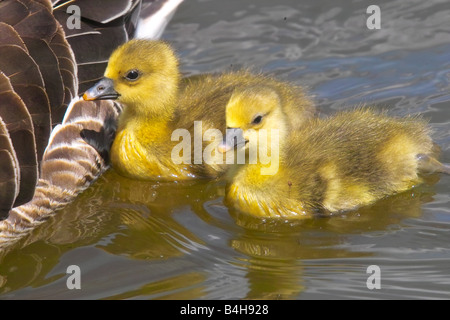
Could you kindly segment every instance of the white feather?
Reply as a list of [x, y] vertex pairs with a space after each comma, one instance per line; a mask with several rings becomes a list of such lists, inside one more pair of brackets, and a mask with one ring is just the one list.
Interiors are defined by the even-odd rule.
[[[159, 39], [161, 36], [168, 23], [171, 19], [177, 8], [184, 0], [166, 0], [162, 7], [158, 11], [147, 17], [140, 19], [136, 31], [135, 38], [148, 39]], [[141, 16], [145, 16], [145, 11], [143, 11]]]

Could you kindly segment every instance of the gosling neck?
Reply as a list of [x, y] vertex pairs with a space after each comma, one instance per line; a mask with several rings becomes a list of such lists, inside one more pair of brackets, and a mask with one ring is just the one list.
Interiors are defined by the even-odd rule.
[[241, 164], [235, 163], [230, 170], [230, 176], [239, 176], [244, 180], [253, 185], [257, 185], [271, 178], [279, 172], [284, 151], [283, 142], [279, 140], [285, 136], [278, 137], [278, 135], [267, 138], [269, 139], [261, 145], [252, 146], [249, 141], [248, 149], [247, 147], [245, 157], [246, 161], [245, 164]]

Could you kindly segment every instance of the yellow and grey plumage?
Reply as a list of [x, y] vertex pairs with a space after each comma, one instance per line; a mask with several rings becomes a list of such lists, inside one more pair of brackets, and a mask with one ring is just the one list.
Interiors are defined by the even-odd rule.
[[[311, 217], [318, 212], [329, 214], [352, 209], [370, 204], [383, 197], [409, 189], [421, 182], [420, 175], [421, 171], [447, 171], [448, 169], [437, 161], [434, 147], [426, 121], [418, 117], [394, 118], [367, 108], [363, 108], [342, 112], [324, 119], [317, 118], [307, 121], [293, 132], [284, 129], [288, 124], [285, 117], [275, 112], [281, 105], [265, 112], [265, 117], [257, 126], [244, 119], [250, 119], [260, 112], [262, 106], [256, 104], [245, 107], [229, 104], [227, 108], [227, 126], [243, 130], [243, 139], [252, 143], [257, 136], [248, 133], [249, 129], [260, 130], [270, 128], [280, 128], [279, 167], [276, 173], [269, 175], [263, 175], [261, 169], [266, 168], [271, 164], [236, 164], [229, 174], [226, 195], [227, 204], [241, 211], [255, 216], [294, 219]], [[263, 139], [257, 142], [260, 146], [264, 144], [272, 151], [270, 144]]]
[[[275, 88], [294, 101], [296, 96], [302, 97], [302, 104], [296, 104], [290, 116], [300, 122], [314, 114], [314, 106], [300, 88], [263, 75], [244, 71], [199, 75], [187, 78], [181, 78], [178, 67], [178, 60], [170, 45], [162, 41], [132, 40], [118, 48], [110, 57], [105, 73], [105, 78], [85, 93], [85, 99], [115, 99], [124, 104], [124, 111], [119, 120], [118, 132], [111, 150], [111, 159], [113, 167], [122, 174], [137, 179], [152, 179], [181, 180], [197, 178], [214, 178], [221, 175], [226, 169], [225, 165], [209, 163], [203, 159], [195, 159], [194, 142], [195, 135], [202, 137], [207, 130], [212, 129], [225, 130], [225, 107], [236, 87], [245, 86], [267, 86]], [[179, 141], [172, 141], [172, 134], [178, 129], [188, 130], [190, 139], [188, 143], [192, 150], [185, 163], [178, 164], [173, 161], [172, 152]], [[202, 127], [200, 132], [195, 132], [194, 121], [201, 122]], [[202, 153], [208, 143], [203, 143]]]

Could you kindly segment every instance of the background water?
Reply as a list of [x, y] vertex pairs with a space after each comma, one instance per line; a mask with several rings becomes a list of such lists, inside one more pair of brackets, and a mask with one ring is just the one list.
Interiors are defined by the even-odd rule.
[[[282, 222], [261, 224], [231, 212], [222, 204], [223, 186], [222, 182], [164, 183], [135, 182], [121, 177], [110, 171], [74, 202], [3, 257], [0, 266], [0, 298], [67, 299], [85, 298], [184, 299], [286, 298], [293, 299], [332, 298], [450, 298], [450, 176], [430, 176], [427, 183], [411, 191], [382, 200], [372, 206], [340, 216], [312, 220], [296, 225]], [[430, 119], [435, 141], [443, 148], [443, 161], [450, 162], [450, 6], [447, 0], [422, 1], [416, 0], [363, 1], [229, 0], [187, 0], [179, 9], [164, 35], [177, 49], [185, 75], [246, 67], [306, 86], [314, 97], [322, 113], [328, 114], [363, 103], [387, 109], [392, 115], [423, 114]], [[66, 270], [69, 265], [79, 265], [82, 275], [82, 290], [68, 290], [66, 286]], [[368, 30], [366, 9], [372, 3], [381, 7], [381, 30]], [[375, 264], [381, 268], [381, 290], [371, 290], [366, 287], [367, 267]]]

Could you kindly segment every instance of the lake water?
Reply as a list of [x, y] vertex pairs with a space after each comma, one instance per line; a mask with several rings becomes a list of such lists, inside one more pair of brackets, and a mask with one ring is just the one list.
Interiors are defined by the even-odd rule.
[[[282, 221], [261, 223], [229, 211], [223, 204], [224, 182], [167, 183], [131, 181], [109, 171], [77, 199], [3, 257], [0, 266], [0, 299], [230, 299], [435, 298], [450, 299], [450, 176], [437, 175], [428, 177], [427, 183], [408, 192], [384, 199], [371, 206], [342, 215], [293, 224]], [[391, 115], [423, 114], [430, 120], [435, 140], [442, 148], [442, 160], [450, 163], [450, 6], [448, 1], [393, 0], [376, 2], [381, 9], [381, 30], [369, 30], [366, 25], [368, 1], [227, 0], [187, 0], [179, 9], [164, 35], [177, 49], [185, 75], [245, 67], [264, 72], [307, 87], [324, 115], [360, 104], [368, 104], [387, 109]], [[68, 290], [66, 268], [77, 264], [81, 270], [81, 290]], [[381, 289], [369, 290], [366, 285], [370, 264], [381, 268]]]

